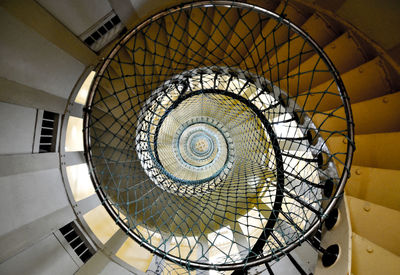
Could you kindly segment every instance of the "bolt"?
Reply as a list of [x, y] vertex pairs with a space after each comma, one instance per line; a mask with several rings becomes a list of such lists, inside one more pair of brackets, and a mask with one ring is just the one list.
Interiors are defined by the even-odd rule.
[[360, 74], [361, 72], [362, 74], [364, 70], [361, 66], [359, 69]]
[[343, 143], [346, 144], [347, 144], [347, 139], [345, 138], [343, 138]]
[[384, 102], [382, 103], [388, 103], [389, 101], [390, 100], [386, 97], [383, 97], [382, 101]]
[[331, 46], [332, 49], [335, 49], [336, 47], [335, 43], [334, 45], [333, 43]]
[[372, 247], [367, 247], [367, 251], [368, 253], [372, 253], [374, 251]]
[[355, 175], [361, 175], [361, 170], [360, 169], [356, 169], [355, 173], [357, 174]]
[[372, 209], [367, 205], [362, 208], [367, 212], [368, 212]]

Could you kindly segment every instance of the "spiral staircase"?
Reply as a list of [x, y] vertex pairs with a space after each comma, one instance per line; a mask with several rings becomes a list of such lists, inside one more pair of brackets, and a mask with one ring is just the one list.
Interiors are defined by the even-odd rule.
[[[258, 2], [205, 1], [155, 8], [146, 20], [138, 19], [133, 28], [103, 51], [103, 58], [85, 71], [72, 91], [62, 122], [46, 105], [41, 125], [39, 153], [58, 152], [65, 190], [73, 210], [73, 223], [59, 222], [51, 230], [79, 267], [77, 274], [267, 274], [396, 274], [400, 268], [398, 160], [399, 97], [396, 91], [399, 80], [399, 67], [390, 56], [355, 28], [307, 2]], [[18, 247], [2, 253], [0, 269], [6, 274], [15, 273], [17, 260], [32, 244], [16, 239], [11, 231], [1, 238], [2, 247]], [[18, 162], [18, 156], [3, 156], [5, 178], [13, 173], [5, 170]], [[61, 135], [54, 138], [44, 130], [51, 121], [53, 130], [59, 127]], [[2, 101], [26, 106], [22, 99], [2, 97]], [[12, 14], [18, 12], [6, 1], [5, 8]], [[33, 227], [28, 225], [17, 229], [28, 234]]]

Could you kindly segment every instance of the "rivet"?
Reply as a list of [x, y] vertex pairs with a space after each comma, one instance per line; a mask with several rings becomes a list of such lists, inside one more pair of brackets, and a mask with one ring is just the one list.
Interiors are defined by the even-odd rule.
[[372, 253], [374, 251], [372, 247], [367, 247], [367, 251], [368, 253]]
[[343, 143], [346, 144], [347, 144], [347, 139], [345, 138], [343, 138]]
[[336, 47], [335, 43], [334, 45], [333, 43], [331, 46], [332, 49], [335, 49]]
[[384, 102], [382, 103], [388, 103], [389, 101], [390, 100], [386, 97], [383, 97], [382, 101]]
[[355, 175], [361, 175], [361, 170], [360, 169], [356, 169], [355, 173], [357, 174]]
[[362, 208], [367, 212], [368, 212], [372, 209], [367, 205]]
[[360, 73], [363, 73], [364, 69], [361, 67], [358, 69]]

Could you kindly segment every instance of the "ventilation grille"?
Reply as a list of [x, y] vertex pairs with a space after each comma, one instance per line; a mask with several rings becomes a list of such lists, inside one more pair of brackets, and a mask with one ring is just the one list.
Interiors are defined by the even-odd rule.
[[104, 19], [100, 21], [82, 35], [81, 34], [81, 38], [92, 50], [97, 51], [101, 49], [117, 36], [126, 32], [126, 28], [122, 24], [120, 18], [113, 12], [108, 14]]
[[61, 230], [60, 231], [68, 243], [72, 248], [79, 258], [85, 263], [90, 259], [93, 255], [89, 248], [77, 232], [73, 222], [72, 222], [59, 229]]
[[58, 129], [59, 114], [47, 111], [44, 111], [43, 114], [39, 144], [39, 153], [55, 152], [56, 150], [57, 129]]

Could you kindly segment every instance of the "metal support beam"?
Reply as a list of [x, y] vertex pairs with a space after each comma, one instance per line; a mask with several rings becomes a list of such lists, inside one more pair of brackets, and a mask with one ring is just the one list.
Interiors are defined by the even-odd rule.
[[61, 162], [65, 163], [66, 166], [70, 166], [79, 164], [86, 163], [83, 152], [79, 151], [76, 151], [72, 152], [65, 152], [65, 153], [61, 155]]
[[87, 213], [101, 204], [99, 197], [98, 198], [97, 194], [94, 194], [90, 196], [77, 202], [76, 211], [77, 209], [77, 215], [83, 215]]
[[80, 104], [75, 102], [72, 106], [73, 107], [69, 108], [69, 114], [72, 116], [82, 118], [83, 116], [83, 110], [84, 106]]
[[112, 255], [116, 254], [117, 252], [125, 242], [128, 238], [128, 236], [122, 229], [118, 229], [114, 234], [105, 244], [103, 250], [104, 254], [111, 256]]

